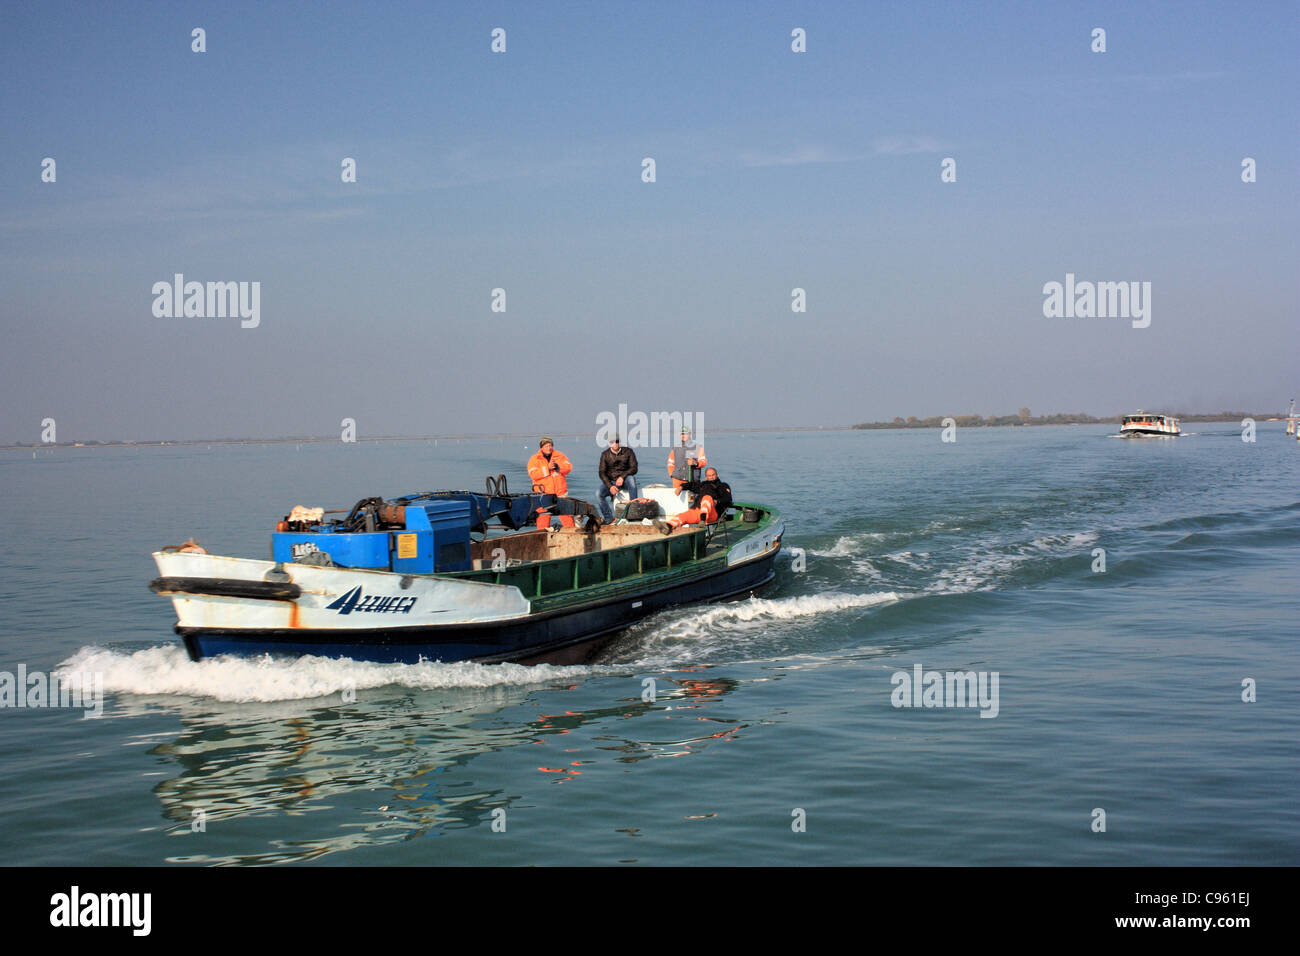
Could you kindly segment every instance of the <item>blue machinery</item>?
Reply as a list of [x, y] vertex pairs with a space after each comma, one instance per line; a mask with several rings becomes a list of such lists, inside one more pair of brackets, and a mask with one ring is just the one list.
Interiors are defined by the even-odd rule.
[[599, 514], [591, 504], [577, 499], [535, 493], [512, 495], [506, 491], [504, 476], [487, 480], [487, 494], [458, 491], [423, 492], [394, 499], [369, 498], [359, 501], [344, 519], [315, 523], [282, 521], [272, 536], [272, 560], [279, 562], [304, 562], [415, 574], [440, 573], [472, 570], [471, 532], [486, 534], [491, 523], [513, 531], [536, 525], [540, 515], [587, 516], [586, 529], [594, 531], [600, 526]]

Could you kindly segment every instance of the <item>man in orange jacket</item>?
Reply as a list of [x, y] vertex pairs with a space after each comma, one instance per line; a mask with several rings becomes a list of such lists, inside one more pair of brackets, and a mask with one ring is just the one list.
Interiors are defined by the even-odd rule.
[[[572, 465], [564, 454], [555, 450], [552, 441], [549, 437], [543, 437], [539, 444], [539, 451], [530, 458], [527, 464], [527, 468], [534, 492], [559, 496], [567, 496], [567, 482], [565, 476], [572, 471]], [[542, 528], [549, 527], [552, 517], [544, 512], [537, 520], [537, 527]], [[574, 518], [570, 515], [560, 515], [560, 519], [562, 526], [574, 526]]]

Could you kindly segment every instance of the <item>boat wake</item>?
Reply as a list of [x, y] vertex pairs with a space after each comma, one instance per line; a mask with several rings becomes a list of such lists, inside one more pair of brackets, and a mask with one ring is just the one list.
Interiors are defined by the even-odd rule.
[[796, 622], [829, 613], [892, 603], [901, 599], [893, 591], [867, 594], [834, 593], [774, 599], [757, 598], [701, 608], [671, 610], [632, 627], [616, 645], [625, 651], [589, 666], [452, 663], [384, 664], [318, 656], [252, 658], [226, 655], [194, 662], [180, 645], [157, 646], [131, 651], [95, 646], [85, 647], [59, 665], [56, 674], [102, 673], [106, 694], [202, 699], [225, 703], [262, 703], [318, 699], [390, 686], [414, 690], [485, 689], [538, 686], [584, 678], [607, 671], [624, 671], [627, 664], [650, 665], [701, 663], [725, 647], [728, 659], [736, 660], [735, 652], [757, 642], [776, 622]]
[[59, 673], [90, 672], [103, 675], [106, 694], [163, 695], [203, 698], [230, 703], [268, 702], [319, 698], [393, 685], [418, 690], [461, 688], [485, 688], [538, 685], [590, 675], [593, 669], [583, 666], [453, 663], [384, 664], [313, 656], [289, 658], [223, 656], [194, 662], [180, 645], [168, 645], [129, 652], [93, 646], [85, 647], [59, 666]]
[[1070, 555], [1086, 552], [1099, 538], [1097, 532], [1081, 532], [1044, 536], [1025, 543], [1009, 543], [982, 553], [972, 554], [952, 567], [940, 570], [926, 591], [948, 594], [957, 594], [994, 589], [1002, 581], [1029, 562], [1063, 558]]
[[808, 555], [818, 557], [851, 557], [860, 552], [864, 544], [886, 540], [897, 535], [889, 532], [860, 532], [855, 534], [840, 536], [832, 546], [823, 549], [811, 548], [805, 549]]
[[[833, 562], [837, 570], [831, 572], [831, 580], [842, 586], [845, 580], [856, 584], [889, 589], [894, 592], [924, 594], [956, 594], [992, 590], [1014, 582], [1022, 583], [1048, 571], [1053, 563], [1087, 554], [1100, 537], [1095, 530], [1041, 535], [1030, 540], [999, 534], [986, 535], [974, 540], [962, 541], [946, 537], [930, 538], [920, 533], [910, 536], [911, 548], [892, 551], [880, 546], [881, 538], [864, 533], [840, 537], [830, 548], [806, 550], [810, 558]], [[820, 570], [809, 560], [808, 571]]]
[[[734, 661], [768, 653], [788, 643], [790, 627], [832, 613], [891, 604], [901, 600], [900, 595], [892, 591], [867, 593], [836, 592], [771, 599], [752, 597], [747, 600], [714, 605], [704, 609], [679, 609], [655, 616], [630, 628], [625, 636], [602, 657], [602, 663], [657, 666]], [[774, 634], [774, 625], [787, 624]]]
[[962, 525], [955, 524], [946, 519], [935, 519], [914, 530], [868, 531], [859, 531], [839, 536], [833, 544], [826, 548], [806, 548], [806, 554], [810, 556], [836, 558], [851, 558], [861, 554], [863, 550], [887, 541], [903, 542], [941, 533], [952, 533], [963, 530]]

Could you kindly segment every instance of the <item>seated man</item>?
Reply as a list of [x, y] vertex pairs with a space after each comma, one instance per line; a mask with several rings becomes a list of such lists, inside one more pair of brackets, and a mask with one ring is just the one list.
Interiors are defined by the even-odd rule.
[[626, 491], [631, 499], [639, 496], [635, 476], [638, 470], [638, 462], [635, 454], [630, 447], [621, 446], [619, 437], [615, 435], [610, 441], [607, 450], [602, 453], [599, 463], [600, 488], [598, 494], [598, 504], [604, 521], [612, 523], [614, 519], [614, 513], [611, 501], [622, 491]]
[[680, 526], [691, 524], [698, 524], [702, 520], [713, 523], [732, 506], [733, 500], [729, 484], [719, 481], [716, 468], [710, 467], [706, 469], [704, 481], [684, 481], [682, 487], [692, 494], [699, 496], [695, 507], [676, 516], [655, 522], [655, 526], [664, 534], [668, 534]]

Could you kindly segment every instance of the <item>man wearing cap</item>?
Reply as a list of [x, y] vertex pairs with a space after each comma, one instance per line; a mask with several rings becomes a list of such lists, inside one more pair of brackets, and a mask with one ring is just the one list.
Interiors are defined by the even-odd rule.
[[[552, 441], [549, 437], [542, 437], [539, 443], [539, 451], [530, 458], [527, 464], [527, 468], [534, 492], [562, 496], [567, 495], [567, 482], [565, 476], [572, 471], [572, 465], [564, 454], [554, 449]], [[571, 526], [575, 523], [571, 516], [565, 514], [561, 519], [561, 525]], [[550, 516], [545, 516], [546, 525], [550, 523]], [[542, 526], [542, 518], [537, 523]]]
[[680, 493], [683, 484], [697, 478], [708, 463], [702, 446], [692, 440], [690, 428], [683, 427], [681, 431], [681, 445], [670, 450], [667, 463], [668, 473], [672, 480], [675, 493]]
[[611, 500], [622, 491], [626, 491], [632, 499], [638, 497], [638, 487], [634, 477], [638, 470], [637, 458], [631, 448], [621, 446], [619, 436], [615, 435], [610, 441], [608, 448], [601, 455], [599, 465], [600, 488], [598, 494], [598, 504], [605, 522], [611, 522], [615, 519]]
[[567, 494], [567, 482], [565, 476], [572, 471], [572, 464], [563, 453], [555, 450], [552, 441], [549, 437], [542, 437], [539, 443], [539, 451], [532, 456], [526, 465], [534, 492], [563, 496]]

